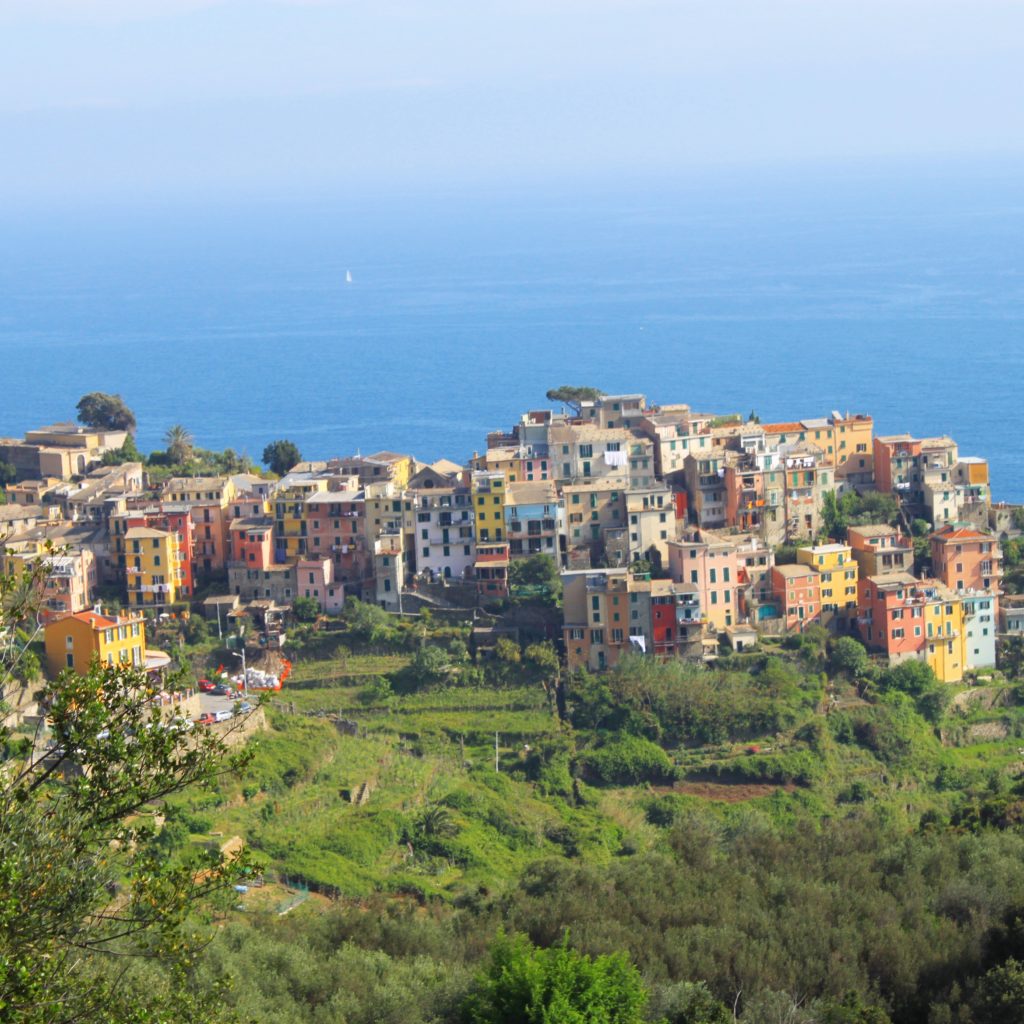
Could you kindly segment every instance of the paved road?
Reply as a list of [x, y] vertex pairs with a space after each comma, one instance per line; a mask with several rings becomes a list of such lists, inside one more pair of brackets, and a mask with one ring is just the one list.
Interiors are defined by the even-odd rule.
[[235, 704], [240, 700], [244, 701], [247, 700], [254, 708], [258, 702], [258, 697], [250, 697], [232, 698], [215, 696], [211, 693], [207, 693], [199, 692], [201, 713], [212, 713], [223, 710], [233, 710]]

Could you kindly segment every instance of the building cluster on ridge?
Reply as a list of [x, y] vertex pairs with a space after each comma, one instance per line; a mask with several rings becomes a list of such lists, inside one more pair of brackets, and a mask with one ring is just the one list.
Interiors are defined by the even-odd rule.
[[[205, 600], [206, 613], [246, 609], [264, 623], [300, 598], [312, 598], [327, 614], [339, 611], [350, 596], [399, 612], [431, 599], [465, 607], [508, 597], [510, 564], [539, 555], [552, 559], [562, 574], [565, 654], [570, 667], [610, 667], [626, 650], [661, 657], [710, 658], [724, 638], [741, 649], [762, 633], [781, 633], [819, 624], [856, 637], [891, 660], [924, 659], [945, 682], [960, 681], [965, 671], [994, 665], [996, 634], [1024, 628], [1024, 610], [1001, 600], [1001, 538], [1018, 533], [1013, 507], [992, 504], [986, 460], [962, 456], [952, 438], [875, 437], [871, 416], [846, 414], [774, 424], [695, 412], [688, 405], [653, 405], [641, 394], [600, 396], [566, 411], [536, 410], [525, 413], [510, 431], [488, 434], [486, 448], [462, 464], [444, 460], [428, 464], [388, 451], [300, 464], [278, 481], [249, 474], [220, 477], [178, 477], [151, 485], [141, 463], [103, 466], [103, 453], [121, 448], [126, 434], [64, 424], [32, 431], [22, 440], [0, 440], [0, 457], [18, 473], [0, 513], [4, 569], [47, 558], [44, 616], [53, 621], [91, 610], [99, 587], [118, 586], [133, 617], [191, 605], [198, 588], [220, 580], [225, 595]], [[819, 543], [832, 497], [878, 491], [898, 498], [902, 522], [929, 521], [932, 575], [915, 578], [913, 546], [901, 529], [889, 526], [851, 526], [844, 543]], [[779, 545], [796, 545], [796, 561], [776, 564]]]

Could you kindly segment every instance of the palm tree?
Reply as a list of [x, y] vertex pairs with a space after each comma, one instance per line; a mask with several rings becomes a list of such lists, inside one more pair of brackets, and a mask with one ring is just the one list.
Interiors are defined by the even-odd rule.
[[164, 442], [167, 447], [168, 456], [173, 464], [178, 465], [184, 464], [192, 458], [194, 439], [192, 434], [182, 425], [177, 424], [169, 427], [164, 436]]
[[435, 804], [429, 806], [422, 811], [417, 820], [416, 829], [423, 836], [429, 838], [450, 838], [457, 834], [459, 830], [448, 809], [441, 805]]

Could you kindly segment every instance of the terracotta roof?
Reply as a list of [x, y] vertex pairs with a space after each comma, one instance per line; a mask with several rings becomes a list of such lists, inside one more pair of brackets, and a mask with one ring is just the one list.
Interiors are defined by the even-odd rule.
[[968, 527], [946, 526], [932, 534], [932, 537], [942, 541], [961, 540], [992, 540], [990, 536]]
[[71, 618], [85, 623], [94, 629], [103, 629], [114, 628], [120, 625], [141, 621], [141, 616], [127, 616], [119, 619], [101, 615], [91, 611], [84, 611], [61, 617], [61, 621]]
[[767, 424], [762, 426], [762, 430], [766, 433], [785, 433], [800, 432], [806, 429], [800, 422], [790, 422], [789, 423]]

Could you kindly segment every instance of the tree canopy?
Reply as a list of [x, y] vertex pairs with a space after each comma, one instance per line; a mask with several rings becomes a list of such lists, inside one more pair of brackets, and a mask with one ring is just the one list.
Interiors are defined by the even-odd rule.
[[592, 958], [569, 947], [567, 937], [559, 944], [547, 949], [535, 948], [524, 935], [499, 936], [492, 949], [490, 960], [478, 977], [475, 988], [466, 1002], [465, 1015], [470, 1024], [641, 1024], [648, 997], [639, 973], [623, 954], [608, 954]]
[[[83, 676], [68, 671], [49, 687], [44, 701], [52, 736], [49, 746], [41, 743], [41, 722], [34, 735], [14, 737], [7, 726], [0, 728], [0, 744], [6, 756], [0, 791], [0, 1019], [36, 1024], [55, 1021], [97, 1022], [195, 1018], [196, 1007], [217, 993], [198, 993], [184, 981], [195, 954], [200, 901], [228, 888], [243, 866], [217, 853], [198, 854], [191, 860], [169, 859], [159, 843], [158, 813], [166, 798], [192, 785], [212, 783], [220, 773], [240, 768], [246, 755], [230, 756], [218, 736], [204, 730], [191, 733], [182, 721], [166, 720], [151, 702], [153, 687], [145, 673], [127, 666], [96, 666]], [[43, 569], [35, 565], [18, 577], [0, 577], [0, 634], [19, 634], [18, 624], [33, 623]], [[125, 981], [121, 971], [138, 956], [161, 964], [166, 972], [152, 989], [139, 991]], [[0, 664], [0, 699], [8, 694], [33, 632], [3, 649]]]
[[167, 454], [172, 464], [178, 466], [185, 464], [191, 459], [194, 449], [194, 437], [183, 425], [175, 424], [168, 428], [164, 436], [164, 441], [167, 446]]
[[296, 618], [300, 622], [312, 622], [316, 620], [321, 611], [319, 602], [316, 598], [300, 596], [294, 599], [292, 605], [292, 611]]
[[113, 395], [100, 392], [92, 392], [83, 396], [77, 404], [78, 420], [87, 426], [99, 429], [126, 430], [134, 434], [137, 426], [135, 415], [118, 393]]
[[524, 559], [518, 559], [512, 562], [509, 568], [509, 578], [510, 596], [514, 601], [525, 600], [538, 600], [555, 604], [561, 596], [562, 586], [558, 565], [551, 556], [540, 553]]
[[288, 440], [276, 440], [267, 445], [263, 450], [262, 461], [274, 473], [279, 476], [283, 476], [302, 460], [301, 452], [295, 444]]
[[561, 386], [546, 391], [546, 398], [550, 401], [556, 401], [571, 407], [578, 416], [581, 410], [581, 404], [585, 401], [592, 401], [606, 394], [602, 390], [588, 386]]

